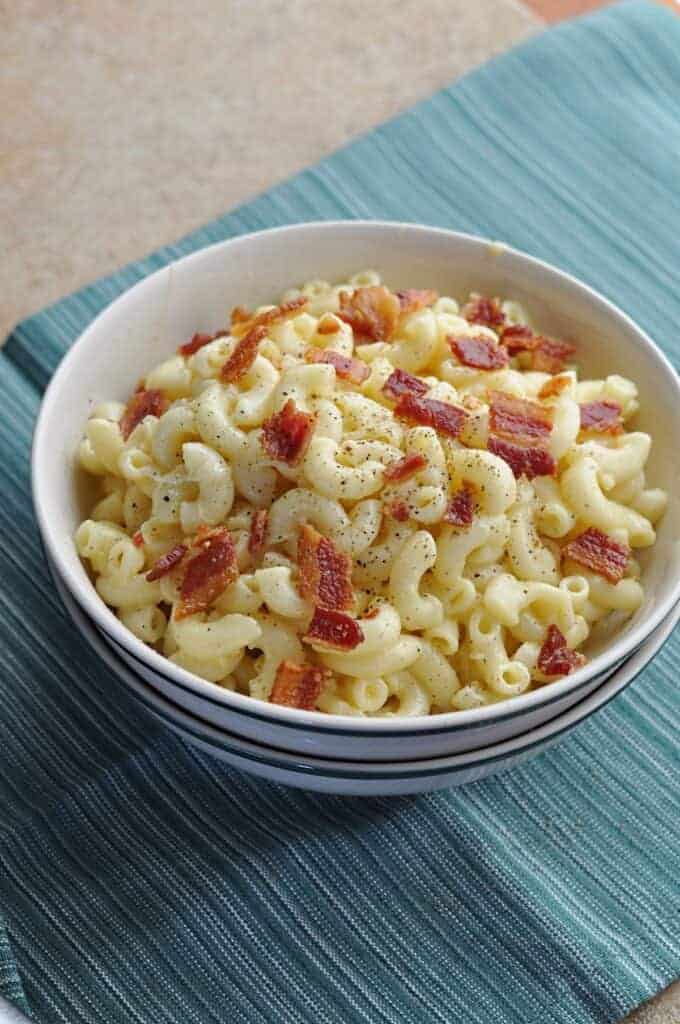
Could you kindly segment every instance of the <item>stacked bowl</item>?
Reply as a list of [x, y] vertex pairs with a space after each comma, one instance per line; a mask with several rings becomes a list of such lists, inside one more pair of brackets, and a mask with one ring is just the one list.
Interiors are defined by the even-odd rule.
[[[56, 586], [76, 625], [125, 687], [158, 718], [185, 739], [236, 766], [278, 782], [327, 792], [372, 795], [410, 793], [463, 784], [522, 762], [558, 740], [622, 690], [655, 655], [678, 620], [680, 592], [680, 477], [673, 462], [680, 433], [680, 384], [671, 364], [637, 325], [598, 294], [568, 275], [503, 245], [465, 235], [421, 226], [370, 222], [327, 222], [292, 226], [233, 239], [199, 251], [146, 278], [111, 304], [86, 330], [61, 363], [45, 395], [35, 434], [32, 467], [34, 500], [43, 543]], [[588, 663], [571, 675], [513, 699], [475, 709], [414, 718], [344, 717], [263, 703], [195, 677], [134, 637], [102, 602], [76, 552], [73, 536], [87, 509], [87, 490], [75, 467], [75, 454], [92, 401], [113, 397], [124, 400], [140, 377], [196, 332], [217, 330], [229, 305], [258, 306], [297, 282], [312, 279], [341, 280], [365, 265], [375, 267], [392, 288], [435, 287], [445, 294], [464, 295], [471, 291], [511, 296], [528, 307], [545, 333], [590, 339], [578, 355], [585, 374], [601, 377], [620, 372], [636, 381], [640, 394], [639, 426], [654, 436], [649, 476], [670, 494], [669, 508], [659, 526], [656, 544], [642, 555], [644, 603], [613, 637], [603, 634], [587, 648]]]

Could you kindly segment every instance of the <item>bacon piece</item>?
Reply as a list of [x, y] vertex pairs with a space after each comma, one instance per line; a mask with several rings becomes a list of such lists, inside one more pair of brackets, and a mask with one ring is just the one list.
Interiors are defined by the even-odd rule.
[[297, 409], [293, 399], [288, 399], [282, 409], [264, 422], [262, 430], [262, 442], [265, 450], [273, 459], [282, 461], [295, 466], [303, 457], [312, 435], [314, 423], [314, 416]]
[[542, 399], [556, 396], [560, 394], [570, 386], [572, 382], [572, 377], [567, 374], [551, 376], [542, 386], [538, 393], [538, 397]]
[[385, 507], [385, 511], [388, 516], [400, 522], [406, 522], [410, 516], [410, 512], [408, 504], [404, 501], [398, 500], [391, 503]]
[[265, 337], [267, 332], [266, 327], [257, 324], [248, 333], [239, 340], [231, 355], [222, 367], [220, 372], [221, 380], [232, 383], [238, 381], [251, 369], [256, 357], [260, 341]]
[[623, 577], [627, 568], [630, 555], [630, 548], [626, 545], [618, 542], [598, 529], [591, 527], [569, 542], [562, 550], [563, 559], [568, 558], [590, 569], [614, 584], [618, 583]]
[[330, 670], [316, 666], [305, 664], [297, 664], [291, 661], [285, 660], [279, 665], [269, 699], [270, 703], [307, 710], [313, 710], [322, 688], [325, 680], [331, 675]]
[[431, 289], [406, 289], [396, 291], [395, 294], [399, 302], [402, 315], [410, 314], [433, 304], [438, 298], [438, 292]]
[[393, 463], [386, 468], [384, 474], [384, 480], [392, 482], [401, 481], [409, 478], [427, 467], [428, 463], [426, 458], [422, 455], [418, 453], [412, 453], [405, 456], [401, 459]]
[[178, 544], [159, 558], [146, 575], [146, 580], [152, 582], [159, 579], [167, 574], [181, 562], [188, 550], [185, 544]]
[[508, 353], [504, 347], [483, 336], [471, 337], [462, 337], [448, 336], [447, 340], [453, 352], [461, 363], [466, 366], [484, 370], [490, 370], [499, 369], [508, 365], [509, 359]]
[[363, 383], [370, 375], [370, 368], [364, 361], [351, 357], [345, 356], [338, 352], [331, 350], [321, 350], [317, 348], [309, 348], [306, 354], [306, 361], [312, 363], [323, 363], [331, 365], [335, 368], [337, 377], [357, 385]]
[[136, 391], [130, 399], [119, 424], [123, 439], [127, 440], [134, 429], [147, 415], [158, 417], [165, 411], [167, 403], [164, 393], [158, 389], [147, 390], [143, 388]]
[[132, 537], [133, 544], [138, 547], [142, 547], [144, 544], [144, 539], [141, 530], [137, 530]]
[[[241, 307], [236, 307], [232, 312], [232, 335], [240, 337], [248, 333], [256, 327], [263, 327], [267, 328], [274, 324], [297, 314], [309, 301], [306, 296], [301, 296], [255, 315], [250, 315]], [[234, 319], [236, 313], [238, 319]]]
[[471, 294], [469, 300], [464, 305], [461, 311], [462, 316], [469, 322], [478, 324], [493, 328], [500, 328], [505, 322], [505, 315], [501, 309], [499, 300], [495, 298], [488, 298], [475, 294]]
[[444, 522], [461, 528], [470, 526], [473, 522], [475, 502], [474, 497], [476, 489], [474, 484], [464, 480], [459, 489], [449, 502], [443, 518]]
[[570, 343], [562, 341], [557, 341], [539, 336], [538, 343], [533, 349], [531, 355], [531, 368], [537, 371], [555, 374], [560, 373], [564, 370], [565, 362], [576, 351], [576, 347]]
[[540, 336], [534, 334], [530, 327], [520, 324], [511, 324], [503, 327], [501, 336], [503, 344], [511, 355], [516, 355], [518, 352], [530, 350], [537, 347], [541, 340]]
[[619, 434], [624, 430], [621, 417], [622, 409], [618, 402], [604, 400], [580, 404], [580, 424], [581, 430], [613, 434]]
[[437, 431], [451, 437], [456, 438], [460, 433], [466, 419], [467, 415], [463, 409], [441, 401], [431, 399], [421, 398], [408, 393], [401, 396], [394, 410], [394, 415], [398, 418], [432, 427]]
[[180, 603], [174, 615], [177, 620], [207, 610], [227, 587], [238, 578], [239, 573], [234, 542], [228, 530], [223, 527], [198, 531], [194, 545], [202, 550], [189, 560], [186, 566], [180, 592]]
[[402, 395], [411, 394], [420, 397], [424, 396], [429, 389], [427, 384], [419, 378], [401, 369], [395, 369], [391, 374], [383, 386], [382, 390], [385, 395], [391, 399], [398, 400]]
[[388, 341], [393, 334], [401, 314], [401, 306], [398, 297], [383, 286], [360, 287], [351, 293], [345, 292], [340, 293], [339, 311], [337, 315], [351, 326], [358, 338], [376, 341]]
[[563, 676], [569, 674], [583, 665], [586, 661], [585, 657], [580, 653], [570, 649], [564, 636], [556, 625], [552, 624], [548, 628], [546, 638], [539, 653], [537, 664], [538, 669], [547, 676]]
[[364, 639], [364, 635], [357, 621], [343, 612], [316, 607], [307, 632], [303, 639], [307, 642], [317, 642], [334, 649], [345, 650], [351, 650], [360, 644]]
[[218, 338], [226, 336], [230, 333], [226, 330], [220, 330], [213, 334], [201, 333], [195, 333], [190, 341], [179, 346], [178, 351], [179, 354], [187, 357], [193, 355], [203, 347]]
[[328, 609], [343, 611], [353, 606], [354, 596], [351, 582], [352, 562], [348, 555], [338, 550], [332, 542], [320, 534], [311, 525], [305, 524], [300, 529], [297, 551], [299, 570], [299, 581], [298, 588], [301, 596], [318, 606]]
[[268, 514], [266, 510], [256, 510], [251, 519], [248, 543], [248, 551], [252, 558], [256, 559], [259, 555], [264, 547], [265, 543]]
[[543, 447], [539, 445], [531, 446], [524, 446], [499, 438], [491, 436], [488, 442], [488, 450], [506, 461], [517, 478], [525, 474], [529, 480], [536, 476], [548, 475], [552, 476], [556, 475], [557, 465], [552, 455]]
[[530, 401], [517, 398], [499, 391], [492, 391], [489, 396], [490, 402], [489, 428], [492, 433], [509, 439], [516, 443], [534, 444], [538, 441], [545, 441], [552, 430], [552, 410]]

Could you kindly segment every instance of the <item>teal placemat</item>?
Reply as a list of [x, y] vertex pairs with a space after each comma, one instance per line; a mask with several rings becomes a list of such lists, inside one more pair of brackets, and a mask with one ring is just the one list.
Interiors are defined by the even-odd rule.
[[502, 777], [432, 796], [393, 800], [324, 798], [256, 782], [190, 749], [142, 715], [71, 628], [47, 578], [30, 508], [27, 453], [40, 394], [61, 355], [96, 312], [142, 275], [206, 243], [255, 229], [309, 218], [372, 217], [420, 221], [501, 238], [570, 270], [607, 294], [643, 324], [674, 359], [680, 357], [680, 204], [680, 19], [662, 9], [633, 2], [563, 26], [503, 56], [313, 168], [177, 243], [64, 300], [20, 325], [2, 354], [0, 628], [4, 671], [0, 685], [0, 913], [0, 990], [44, 1024], [246, 1022], [557, 1024], [614, 1021], [680, 974], [680, 786], [678, 754], [680, 636], [676, 635], [634, 686], [555, 750]]

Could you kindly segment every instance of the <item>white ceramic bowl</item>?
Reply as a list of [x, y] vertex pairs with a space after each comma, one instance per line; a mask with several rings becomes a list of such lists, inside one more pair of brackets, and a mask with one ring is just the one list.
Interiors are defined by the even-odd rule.
[[157, 719], [188, 742], [239, 769], [280, 784], [339, 795], [388, 796], [411, 794], [463, 785], [509, 769], [528, 760], [557, 743], [594, 712], [600, 709], [632, 682], [661, 648], [680, 618], [680, 603], [610, 678], [588, 696], [545, 724], [501, 743], [492, 744], [480, 750], [439, 758], [389, 762], [336, 760], [286, 752], [247, 740], [214, 726], [189, 713], [160, 694], [129, 669], [105, 641], [52, 569], [58, 591], [77, 628], [119, 680]]
[[[676, 373], [657, 347], [625, 314], [577, 280], [531, 257], [478, 238], [421, 226], [357, 221], [302, 224], [241, 237], [201, 250], [146, 278], [116, 300], [89, 326], [59, 366], [45, 395], [35, 434], [32, 465], [34, 499], [41, 535], [58, 574], [90, 618], [145, 680], [178, 704], [219, 727], [262, 743], [307, 754], [363, 760], [417, 759], [479, 748], [527, 731], [556, 716], [596, 688], [657, 627], [680, 597], [679, 501], [680, 479], [675, 463], [680, 431], [680, 387]], [[221, 689], [186, 672], [137, 640], [101, 601], [77, 555], [73, 539], [76, 525], [88, 512], [86, 485], [76, 477], [74, 456], [90, 407], [103, 398], [126, 399], [140, 377], [196, 331], [213, 331], [224, 325], [226, 310], [238, 303], [253, 306], [270, 300], [292, 284], [311, 278], [338, 280], [367, 265], [378, 269], [392, 288], [431, 286], [460, 297], [472, 289], [518, 298], [546, 333], [583, 340], [578, 357], [586, 373], [600, 376], [619, 371], [635, 379], [642, 398], [638, 424], [654, 436], [649, 479], [671, 492], [669, 511], [660, 525], [656, 546], [642, 555], [646, 596], [641, 608], [609, 645], [591, 647], [589, 663], [573, 675], [508, 702], [474, 710], [416, 719], [357, 719], [273, 706]]]

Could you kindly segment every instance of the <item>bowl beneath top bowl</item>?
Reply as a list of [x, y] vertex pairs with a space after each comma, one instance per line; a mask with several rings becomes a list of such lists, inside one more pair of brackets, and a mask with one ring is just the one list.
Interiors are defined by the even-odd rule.
[[[35, 433], [32, 466], [34, 500], [41, 534], [60, 578], [102, 632], [151, 684], [220, 726], [274, 746], [330, 756], [363, 759], [418, 758], [470, 749], [526, 731], [562, 711], [599, 685], [657, 627], [680, 597], [680, 556], [678, 515], [680, 479], [674, 464], [680, 431], [680, 386], [673, 368], [642, 330], [611, 303], [575, 279], [518, 251], [471, 236], [415, 225], [349, 221], [302, 224], [241, 237], [203, 249], [146, 278], [116, 300], [94, 320], [61, 362], [45, 395]], [[293, 284], [314, 278], [338, 280], [365, 266], [375, 266], [391, 288], [430, 287], [461, 297], [471, 290], [510, 296], [525, 305], [544, 333], [589, 341], [578, 353], [585, 374], [601, 376], [622, 371], [639, 385], [641, 407], [636, 423], [654, 436], [649, 479], [670, 492], [669, 510], [659, 526], [657, 544], [642, 555], [646, 599], [609, 645], [591, 650], [589, 663], [572, 675], [509, 701], [472, 710], [412, 719], [334, 716], [265, 704], [199, 679], [166, 659], [134, 637], [99, 598], [77, 554], [72, 535], [86, 512], [75, 469], [75, 453], [91, 405], [104, 398], [126, 399], [139, 377], [197, 331], [214, 331], [222, 326], [225, 310], [238, 303], [252, 307], [271, 300]]]

